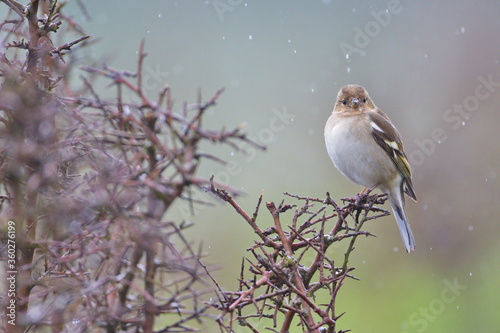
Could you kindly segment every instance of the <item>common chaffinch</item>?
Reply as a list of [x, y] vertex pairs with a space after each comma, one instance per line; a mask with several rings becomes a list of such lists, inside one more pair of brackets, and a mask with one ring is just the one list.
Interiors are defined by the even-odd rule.
[[345, 85], [339, 92], [334, 109], [326, 124], [324, 132], [327, 151], [336, 168], [346, 177], [354, 182], [371, 189], [378, 187], [381, 191], [388, 194], [388, 198], [392, 208], [407, 252], [415, 250], [415, 241], [409, 225], [405, 209], [404, 193], [416, 201], [416, 197], [411, 178], [411, 170], [404, 149], [400, 134], [386, 114], [375, 105], [364, 88], [358, 85]]

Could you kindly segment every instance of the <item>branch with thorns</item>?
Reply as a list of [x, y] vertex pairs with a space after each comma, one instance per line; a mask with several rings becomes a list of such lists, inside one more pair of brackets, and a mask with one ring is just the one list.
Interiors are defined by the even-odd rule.
[[[137, 66], [134, 73], [108, 67], [84, 67], [83, 88], [75, 91], [66, 74], [72, 68], [56, 60], [70, 50], [77, 51], [76, 46], [86, 46], [87, 34], [55, 48], [48, 35], [64, 33], [64, 29], [57, 29], [65, 17], [54, 4], [46, 18], [37, 19], [39, 1], [32, 0], [23, 21], [29, 27], [9, 36], [3, 45], [13, 48], [8, 54], [0, 53], [0, 100], [0, 146], [0, 163], [0, 250], [7, 237], [3, 227], [4, 221], [17, 221], [18, 261], [16, 312], [24, 320], [14, 327], [1, 327], [8, 333], [29, 330], [78, 331], [118, 331], [165, 332], [195, 331], [193, 325], [207, 318], [210, 305], [203, 302], [212, 290], [206, 279], [209, 268], [202, 265], [203, 252], [183, 236], [190, 223], [165, 221], [164, 216], [176, 200], [187, 200], [192, 206], [205, 202], [193, 199], [191, 190], [202, 190], [211, 183], [197, 174], [200, 164], [208, 160], [223, 164], [223, 160], [199, 149], [204, 142], [228, 146], [232, 150], [243, 151], [245, 146], [266, 149], [246, 136], [242, 127], [211, 129], [202, 124], [207, 110], [215, 106], [222, 93], [222, 88], [205, 101], [199, 92], [196, 103], [174, 106], [171, 88], [166, 85], [153, 98], [144, 83], [143, 70], [146, 55], [143, 41], [140, 45]], [[107, 80], [116, 92], [116, 98], [107, 101], [93, 85], [98, 78]], [[217, 183], [218, 187], [235, 196], [241, 193], [228, 185]], [[25, 59], [19, 54], [23, 48], [28, 50]], [[37, 311], [44, 316], [31, 316]]]
[[[262, 201], [261, 196], [252, 215], [248, 214], [225, 190], [216, 187], [212, 177], [209, 191], [225, 202], [229, 203], [257, 235], [259, 239], [249, 250], [254, 258], [242, 261], [241, 274], [238, 291], [224, 291], [218, 287], [219, 303], [214, 305], [220, 312], [216, 320], [222, 331], [233, 332], [235, 322], [255, 332], [259, 332], [252, 319], [271, 320], [272, 326], [265, 329], [275, 332], [289, 332], [294, 318], [298, 317], [298, 322], [304, 331], [338, 333], [348, 331], [336, 331], [336, 322], [344, 313], [339, 314], [335, 303], [339, 290], [347, 278], [358, 279], [351, 273], [355, 268], [348, 265], [358, 236], [375, 236], [371, 233], [361, 229], [366, 222], [391, 214], [378, 206], [383, 204], [387, 198], [385, 194], [377, 195], [361, 194], [354, 197], [342, 199], [345, 205], [339, 207], [328, 193], [325, 199], [308, 197], [285, 193], [289, 197], [304, 203], [299, 207], [294, 204], [267, 202], [266, 207], [272, 218], [272, 227], [264, 230], [256, 223]], [[343, 252], [343, 258], [332, 259], [339, 254], [326, 254], [332, 243], [349, 240], [347, 247]], [[283, 213], [293, 209], [291, 223], [285, 226], [282, 220]], [[317, 299], [329, 299], [326, 304], [318, 304]], [[245, 271], [250, 274], [251, 278], [244, 278]], [[312, 209], [316, 203], [322, 205], [317, 209]], [[333, 208], [333, 213], [326, 213], [329, 207]], [[245, 261], [250, 266], [245, 270]], [[312, 258], [312, 264], [306, 264]], [[328, 227], [333, 220], [333, 227]]]

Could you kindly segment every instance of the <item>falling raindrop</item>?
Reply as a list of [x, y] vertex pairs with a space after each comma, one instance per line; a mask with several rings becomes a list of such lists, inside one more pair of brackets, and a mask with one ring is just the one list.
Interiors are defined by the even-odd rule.
[[471, 225], [469, 225], [468, 229], [469, 231], [473, 231], [474, 227]]
[[231, 153], [230, 151], [230, 156], [234, 156], [235, 154], [233, 150]]
[[226, 37], [224, 36], [222, 36], [222, 40], [226, 40]]
[[462, 26], [460, 29], [460, 31], [463, 35], [465, 32], [465, 27]]
[[472, 272], [471, 273], [470, 271], [469, 276], [472, 276]]
[[250, 39], [248, 40], [250, 40], [254, 39], [253, 38], [252, 34], [251, 36], [250, 34], [248, 38]]
[[297, 50], [292, 51], [294, 52], [295, 55], [297, 52]]
[[158, 16], [160, 18], [164, 15], [161, 13], [159, 13]]
[[349, 59], [349, 54], [346, 54], [345, 57], [347, 59]]
[[184, 71], [184, 66], [181, 64], [175, 64], [173, 67], [172, 72], [173, 70], [174, 74], [177, 74], [178, 75], [183, 73]]
[[462, 121], [462, 126], [465, 126], [465, 121]]
[[351, 70], [350, 67], [347, 67], [347, 73], [350, 73]]

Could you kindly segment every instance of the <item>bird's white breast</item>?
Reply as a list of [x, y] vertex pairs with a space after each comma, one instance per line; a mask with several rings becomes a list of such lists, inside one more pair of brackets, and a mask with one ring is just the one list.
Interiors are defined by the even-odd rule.
[[366, 187], [371, 187], [380, 182], [381, 179], [391, 178], [391, 175], [396, 175], [396, 170], [386, 153], [382, 149], [371, 136], [371, 131], [360, 126], [356, 122], [359, 120], [355, 117], [350, 118], [345, 118], [340, 122], [328, 122], [325, 128], [325, 140], [327, 151], [332, 161], [339, 171], [346, 177], [352, 181]]

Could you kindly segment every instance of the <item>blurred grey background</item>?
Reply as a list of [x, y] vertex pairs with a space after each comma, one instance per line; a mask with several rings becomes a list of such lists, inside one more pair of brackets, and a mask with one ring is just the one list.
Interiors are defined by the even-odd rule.
[[[206, 101], [220, 88], [226, 88], [216, 107], [210, 109], [206, 123], [209, 128], [231, 128], [246, 122], [246, 131], [260, 143], [268, 146], [267, 152], [250, 151], [244, 154], [225, 148], [207, 145], [204, 149], [232, 162], [228, 168], [208, 161], [198, 175], [209, 178], [210, 174], [247, 194], [238, 201], [250, 213], [262, 192], [266, 201], [281, 202], [285, 191], [307, 196], [324, 197], [328, 190], [335, 200], [356, 194], [361, 188], [345, 179], [333, 166], [324, 148], [323, 127], [332, 109], [338, 91], [344, 84], [355, 83], [365, 86], [376, 104], [388, 114], [401, 132], [413, 170], [418, 203], [407, 200], [408, 213], [417, 244], [417, 251], [409, 255], [404, 251], [393, 216], [377, 220], [366, 227], [378, 238], [361, 239], [351, 260], [361, 281], [347, 281], [339, 299], [338, 309], [347, 312], [339, 321], [339, 329], [351, 328], [355, 332], [500, 332], [498, 293], [500, 289], [499, 201], [500, 153], [499, 136], [500, 73], [500, 1], [337, 1], [333, 0], [297, 1], [174, 1], [91, 0], [83, 2], [92, 19], [87, 20], [77, 4], [70, 0], [67, 10], [93, 37], [101, 40], [84, 55], [93, 61], [105, 61], [112, 67], [134, 71], [137, 63], [137, 52], [141, 39], [146, 40], [145, 85], [153, 97], [165, 83], [172, 88], [176, 109], [180, 110], [184, 102], [196, 102], [198, 88]], [[205, 262], [223, 266], [215, 274], [224, 289], [236, 289], [241, 260], [255, 238], [251, 230], [230, 207], [213, 200], [215, 207], [196, 207], [193, 215], [186, 203], [180, 202], [166, 219], [195, 221], [189, 233], [209, 253]], [[257, 222], [263, 226], [271, 225], [271, 219], [264, 206]], [[109, 97], [114, 96], [114, 89], [100, 91]], [[202, 193], [197, 198], [206, 199]]]

